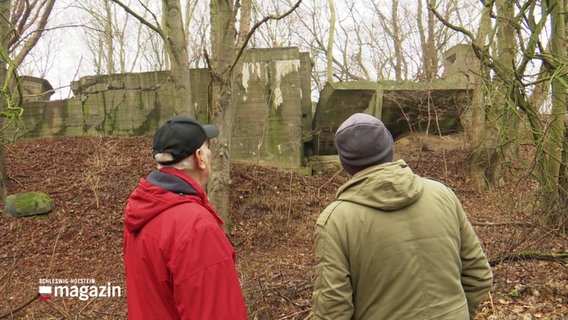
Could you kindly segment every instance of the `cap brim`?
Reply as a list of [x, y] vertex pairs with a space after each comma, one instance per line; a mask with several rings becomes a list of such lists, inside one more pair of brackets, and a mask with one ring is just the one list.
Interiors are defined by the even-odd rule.
[[219, 134], [219, 130], [215, 125], [211, 125], [207, 124], [208, 125], [202, 125], [203, 128], [205, 132], [207, 138], [209, 139], [217, 137]]

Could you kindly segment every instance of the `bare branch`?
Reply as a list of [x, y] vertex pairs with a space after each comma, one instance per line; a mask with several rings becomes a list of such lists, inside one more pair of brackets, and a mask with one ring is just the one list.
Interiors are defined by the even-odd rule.
[[553, 261], [564, 260], [568, 259], [568, 252], [558, 253], [553, 253], [549, 254], [534, 252], [521, 252], [519, 253], [515, 253], [489, 260], [489, 264], [492, 266], [505, 262], [512, 262], [530, 260]]
[[127, 13], [131, 15], [142, 23], [154, 31], [159, 34], [164, 38], [164, 36], [163, 32], [159, 27], [152, 24], [143, 17], [138, 14], [131, 9], [126, 5], [119, 0], [110, 0], [115, 3], [124, 9]]
[[443, 23], [444, 25], [453, 30], [461, 33], [467, 36], [471, 41], [473, 43], [475, 39], [474, 35], [468, 30], [462, 27], [457, 26], [453, 24], [446, 19], [440, 14], [438, 13], [436, 9], [430, 1], [428, 4], [428, 9], [435, 15], [437, 19]]
[[37, 299], [40, 295], [41, 294], [37, 293], [32, 296], [31, 296], [23, 303], [19, 306], [14, 309], [9, 311], [4, 314], [2, 314], [0, 315], [0, 319], [2, 319], [12, 315], [15, 313], [16, 313], [27, 306], [33, 302], [37, 300]]
[[270, 15], [265, 17], [254, 25], [250, 31], [249, 31], [238, 52], [233, 63], [229, 69], [231, 73], [247, 46], [250, 39], [257, 29], [264, 24], [271, 20], [280, 20], [286, 17], [296, 10], [299, 6], [303, 0], [298, 0], [296, 4], [289, 10], [283, 14], [278, 16]]

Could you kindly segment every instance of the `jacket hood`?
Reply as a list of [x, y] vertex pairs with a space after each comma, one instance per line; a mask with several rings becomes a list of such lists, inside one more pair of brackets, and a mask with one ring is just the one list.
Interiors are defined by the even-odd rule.
[[401, 209], [417, 201], [422, 194], [423, 188], [423, 184], [419, 176], [415, 175], [403, 160], [397, 161], [370, 167], [357, 173], [337, 191], [337, 199], [356, 203], [381, 210], [390, 211]]
[[223, 220], [217, 215], [211, 206], [207, 197], [203, 189], [190, 177], [181, 171], [173, 168], [163, 168], [158, 171], [154, 171], [146, 178], [141, 178], [138, 187], [133, 191], [128, 200], [125, 210], [124, 223], [126, 229], [130, 232], [136, 232], [142, 228], [145, 224], [164, 211], [170, 208], [183, 203], [197, 203], [208, 209], [219, 223], [223, 225]]

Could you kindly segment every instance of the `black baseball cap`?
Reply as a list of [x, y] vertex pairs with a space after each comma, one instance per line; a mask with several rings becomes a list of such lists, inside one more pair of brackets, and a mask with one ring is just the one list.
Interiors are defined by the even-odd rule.
[[156, 131], [153, 142], [153, 156], [159, 153], [170, 153], [174, 159], [167, 161], [157, 162], [163, 165], [172, 165], [194, 154], [203, 144], [206, 140], [219, 136], [219, 130], [216, 126], [207, 124], [203, 125], [193, 118], [187, 115], [179, 115], [169, 120]]

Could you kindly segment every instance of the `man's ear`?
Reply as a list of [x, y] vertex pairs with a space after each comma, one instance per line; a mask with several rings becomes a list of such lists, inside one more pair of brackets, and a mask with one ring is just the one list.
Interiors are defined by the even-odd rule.
[[194, 155], [195, 166], [196, 168], [205, 169], [206, 166], [203, 157], [203, 153], [201, 149], [197, 149]]

